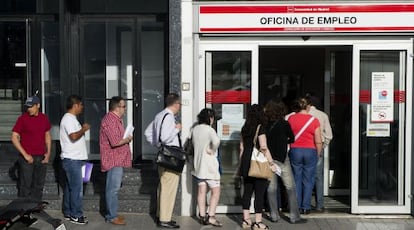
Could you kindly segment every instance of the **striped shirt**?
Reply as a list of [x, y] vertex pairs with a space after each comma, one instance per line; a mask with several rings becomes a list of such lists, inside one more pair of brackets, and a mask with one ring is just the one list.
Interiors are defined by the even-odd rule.
[[114, 167], [132, 167], [131, 156], [131, 152], [128, 143], [121, 146], [113, 147], [116, 145], [123, 139], [124, 129], [123, 122], [121, 118], [112, 112], [108, 112], [103, 118], [101, 122], [99, 141], [100, 141], [101, 168], [102, 172], [108, 171]]

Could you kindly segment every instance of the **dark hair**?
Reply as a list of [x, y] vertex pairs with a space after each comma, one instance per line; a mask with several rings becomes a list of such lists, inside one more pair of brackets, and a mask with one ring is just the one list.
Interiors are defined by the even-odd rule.
[[78, 95], [70, 95], [66, 100], [66, 109], [68, 110], [72, 108], [74, 106], [72, 105], [78, 104], [82, 101], [82, 97]]
[[124, 100], [124, 98], [120, 96], [115, 96], [111, 98], [109, 102], [109, 109], [110, 111], [114, 111], [119, 105], [122, 100]]
[[317, 96], [313, 93], [311, 92], [309, 92], [305, 94], [305, 98], [307, 99], [311, 106], [312, 105], [316, 107], [316, 108], [320, 109], [322, 105], [321, 102], [321, 101], [318, 96]]
[[283, 101], [279, 99], [272, 99], [274, 100], [270, 100], [266, 105], [264, 110], [266, 116], [269, 121], [274, 121], [282, 119], [284, 119], [284, 117], [287, 113], [287, 108]]
[[266, 120], [265, 115], [263, 109], [260, 105], [256, 104], [252, 104], [248, 109], [246, 120], [242, 128], [241, 133], [243, 140], [245, 140], [253, 136], [254, 136], [255, 133], [258, 125], [260, 124], [264, 125]]
[[197, 116], [198, 122], [198, 124], [205, 124], [210, 125], [210, 118], [215, 118], [215, 111], [213, 109], [207, 108], [203, 108]]
[[174, 93], [170, 93], [166, 96], [165, 100], [165, 104], [167, 108], [168, 107], [180, 101], [180, 96], [178, 94]]
[[308, 105], [310, 105], [309, 101], [305, 98], [304, 97], [296, 99], [292, 108], [294, 112], [298, 112], [302, 110], [305, 110], [306, 109]]

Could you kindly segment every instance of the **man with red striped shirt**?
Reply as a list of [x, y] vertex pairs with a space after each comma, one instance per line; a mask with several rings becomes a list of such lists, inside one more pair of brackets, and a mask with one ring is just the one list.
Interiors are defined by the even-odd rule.
[[106, 173], [106, 187], [105, 194], [107, 213], [105, 217], [106, 221], [116, 225], [126, 225], [125, 220], [123, 216], [118, 215], [118, 192], [121, 186], [123, 173], [123, 167], [132, 167], [131, 157], [131, 153], [129, 145], [132, 139], [132, 136], [124, 138], [123, 137], [125, 131], [122, 118], [126, 111], [126, 102], [121, 96], [115, 96], [110, 99], [109, 106], [109, 111], [103, 118], [101, 122], [99, 142], [100, 142], [101, 166], [101, 171]]

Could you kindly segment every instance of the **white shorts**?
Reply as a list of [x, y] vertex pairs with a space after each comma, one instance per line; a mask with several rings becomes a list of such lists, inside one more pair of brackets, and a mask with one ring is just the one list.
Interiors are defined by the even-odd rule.
[[200, 179], [196, 177], [197, 183], [200, 187], [200, 185], [207, 184], [209, 188], [221, 187], [220, 186], [220, 180], [206, 179]]

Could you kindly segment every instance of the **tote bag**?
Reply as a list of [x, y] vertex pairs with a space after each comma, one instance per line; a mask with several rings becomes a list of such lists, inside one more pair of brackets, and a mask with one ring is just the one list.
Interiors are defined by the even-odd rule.
[[256, 178], [270, 179], [273, 175], [274, 173], [272, 172], [270, 164], [265, 155], [265, 154], [260, 151], [256, 146], [256, 141], [258, 137], [258, 132], [260, 128], [260, 125], [258, 125], [254, 138], [253, 143], [253, 148], [248, 175], [248, 176]]

